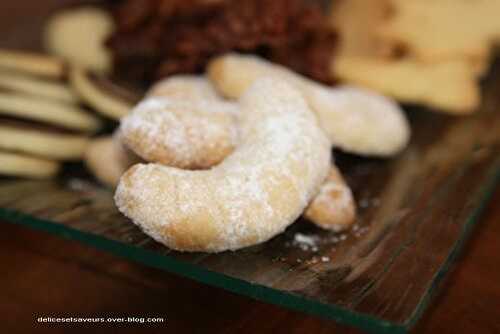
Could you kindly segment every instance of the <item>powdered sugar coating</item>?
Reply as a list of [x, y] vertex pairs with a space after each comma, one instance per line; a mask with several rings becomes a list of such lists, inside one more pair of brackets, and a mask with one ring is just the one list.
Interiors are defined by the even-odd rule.
[[176, 76], [171, 76], [157, 82], [148, 91], [147, 96], [163, 97], [177, 101], [191, 102], [196, 101], [206, 101], [221, 102], [222, 100], [213, 86], [205, 77], [193, 75], [174, 75]]
[[308, 101], [314, 110], [322, 111], [317, 113], [323, 129], [327, 134], [333, 145], [345, 151], [370, 156], [390, 156], [400, 151], [407, 145], [410, 135], [410, 129], [403, 112], [395, 101], [365, 89], [351, 86], [341, 86], [336, 88], [326, 89], [310, 89]]
[[268, 78], [257, 81], [242, 98], [240, 120], [241, 140], [235, 151], [220, 164], [210, 170], [190, 171], [154, 164], [139, 164], [130, 169], [121, 179], [115, 195], [115, 200], [119, 209], [152, 237], [170, 247], [178, 250], [215, 252], [236, 249], [266, 241], [281, 232], [299, 216], [315, 194], [328, 173], [330, 162], [330, 149], [329, 142], [317, 125], [316, 120], [299, 92], [281, 80]]
[[352, 193], [336, 166], [332, 166], [329, 174], [326, 180], [321, 187], [320, 190], [304, 213], [304, 217], [312, 221], [320, 227], [338, 232], [347, 229], [354, 223], [356, 216], [356, 208]]
[[280, 65], [274, 64], [256, 56], [230, 53], [212, 60], [208, 67], [208, 76], [219, 92], [223, 95], [230, 98], [238, 98], [254, 81], [263, 76], [271, 76], [285, 80], [300, 90], [317, 116], [321, 126], [331, 141], [333, 145], [349, 152], [363, 155], [388, 156], [398, 153], [407, 145], [410, 135], [410, 128], [403, 112], [397, 104], [388, 98], [362, 88], [348, 87], [332, 88], [315, 82], [297, 74]]
[[[208, 168], [218, 163], [233, 151], [236, 144], [237, 124], [232, 122], [224, 122], [224, 118], [210, 110], [202, 109], [213, 106], [218, 107], [217, 112], [222, 113], [226, 111], [219, 106], [224, 105], [223, 101], [217, 94], [214, 88], [204, 77], [188, 76], [173, 76], [154, 85], [147, 97], [123, 123], [122, 128], [127, 134], [126, 142], [139, 154], [149, 160], [158, 161], [166, 165], [176, 167], [184, 167]], [[306, 217], [320, 227], [335, 230], [345, 229], [351, 225], [355, 217], [355, 203], [351, 193], [335, 166], [332, 166], [329, 179], [323, 184], [318, 195], [311, 202], [305, 213]], [[236, 117], [237, 106], [231, 103], [227, 111]], [[232, 133], [234, 138], [220, 137], [220, 133]], [[134, 142], [136, 138], [140, 140], [139, 145]], [[155, 159], [150, 157], [161, 157]]]
[[207, 168], [218, 163], [233, 150], [237, 136], [235, 122], [235, 103], [225, 101], [218, 96], [209, 82], [202, 77], [190, 76], [177, 76], [160, 82], [153, 87], [145, 100], [137, 105], [130, 114], [122, 119], [120, 127], [123, 143], [133, 151], [147, 161], [157, 162], [171, 166], [190, 169], [201, 168]]

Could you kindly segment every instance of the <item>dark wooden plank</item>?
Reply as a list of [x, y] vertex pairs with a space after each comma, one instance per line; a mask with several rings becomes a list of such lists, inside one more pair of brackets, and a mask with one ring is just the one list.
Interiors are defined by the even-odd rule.
[[[1, 294], [0, 303], [0, 320], [5, 333], [68, 333], [68, 326], [49, 325], [41, 326], [32, 321], [37, 315], [56, 314], [74, 316], [82, 316], [114, 314], [129, 314], [137, 316], [153, 315], [167, 317], [166, 327], [120, 326], [120, 332], [131, 333], [197, 333], [202, 329], [204, 333], [319, 333], [359, 333], [359, 331], [341, 326], [333, 322], [302, 314], [242, 297], [157, 270], [127, 261], [83, 245], [1, 221], [0, 239], [0, 266], [9, 270], [0, 277]], [[500, 329], [498, 321], [498, 302], [500, 298], [500, 271], [494, 269], [500, 259], [500, 206], [494, 204], [500, 202], [499, 187], [485, 214], [452, 275], [447, 280], [441, 293], [412, 333], [448, 334], [471, 333], [499, 333]], [[107, 333], [113, 328], [101, 326], [71, 326], [71, 333]]]

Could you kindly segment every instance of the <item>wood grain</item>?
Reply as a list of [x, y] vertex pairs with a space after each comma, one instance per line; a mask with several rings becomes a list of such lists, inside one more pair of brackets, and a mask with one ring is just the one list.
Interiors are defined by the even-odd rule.
[[[243, 297], [158, 270], [124, 260], [84, 245], [15, 225], [0, 220], [0, 266], [9, 270], [0, 276], [0, 318], [3, 333], [89, 333], [107, 333], [118, 326], [39, 325], [33, 321], [38, 315], [100, 316], [107, 315], [164, 316], [167, 320], [166, 326], [145, 327], [140, 325], [130, 326], [119, 326], [120, 332], [129, 333], [218, 333], [259, 333], [264, 334], [287, 333], [295, 334], [302, 333], [361, 333], [356, 330], [335, 323]], [[474, 333], [500, 333], [500, 324], [497, 319], [500, 300], [500, 271], [494, 269], [500, 258], [500, 205], [500, 188], [498, 188], [478, 226], [453, 272], [444, 283], [444, 287], [412, 333], [447, 334]]]

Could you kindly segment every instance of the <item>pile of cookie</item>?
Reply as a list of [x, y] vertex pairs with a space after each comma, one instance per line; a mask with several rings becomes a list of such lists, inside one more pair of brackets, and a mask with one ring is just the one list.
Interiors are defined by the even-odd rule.
[[137, 97], [121, 95], [113, 84], [102, 78], [94, 77], [91, 73], [79, 66], [52, 55], [14, 50], [0, 49], [0, 174], [36, 178], [47, 178], [55, 176], [61, 169], [63, 163], [69, 161], [73, 162], [82, 160], [95, 134], [102, 130], [105, 123], [103, 117], [117, 120], [131, 109]]
[[481, 101], [479, 82], [481, 78], [488, 70], [491, 61], [494, 44], [500, 40], [500, 21], [496, 16], [500, 8], [500, 1], [494, 0], [336, 0], [331, 9], [331, 24], [340, 33], [339, 49], [331, 64], [331, 73], [342, 81], [367, 87], [405, 103], [420, 104], [430, 107], [434, 110], [455, 114], [467, 114], [476, 110]]
[[98, 117], [81, 106], [79, 97], [69, 86], [66, 77], [66, 65], [62, 60], [47, 55], [26, 53], [7, 50], [0, 50], [0, 170], [2, 174], [34, 177], [36, 178], [51, 177], [59, 171], [63, 161], [73, 161], [81, 159], [92, 134], [98, 131], [103, 124]]
[[[55, 176], [63, 162], [83, 160], [89, 169], [103, 184], [116, 189], [115, 200], [119, 210], [156, 240], [176, 250], [216, 252], [237, 249], [266, 241], [281, 232], [301, 215], [322, 228], [339, 231], [349, 228], [356, 219], [356, 203], [332, 156], [332, 147], [360, 156], [393, 157], [408, 145], [411, 131], [406, 116], [395, 100], [425, 105], [454, 114], [465, 114], [474, 110], [480, 102], [478, 82], [488, 67], [490, 49], [498, 37], [499, 25], [480, 17], [495, 10], [499, 1], [433, 0], [337, 0], [332, 4], [331, 25], [339, 34], [339, 48], [327, 72], [344, 83], [331, 87], [305, 77], [288, 68], [255, 55], [229, 52], [203, 60], [204, 73], [171, 75], [152, 85], [145, 95], [138, 96], [118, 87], [109, 80], [112, 70], [112, 54], [104, 45], [115, 30], [114, 20], [106, 10], [93, 7], [75, 7], [56, 13], [48, 22], [45, 33], [45, 45], [51, 56], [0, 49], [0, 174], [41, 178]], [[107, 120], [119, 124], [113, 134], [100, 134]], [[448, 14], [453, 12], [467, 22], [464, 28]]]
[[[110, 15], [104, 10], [92, 7], [83, 7], [57, 13], [48, 21], [45, 32], [45, 45], [48, 53], [37, 53], [15, 50], [0, 50], [0, 174], [34, 178], [47, 178], [55, 176], [61, 169], [63, 163], [67, 161], [82, 161], [93, 141], [93, 136], [103, 129], [107, 119], [117, 121], [128, 113], [139, 97], [113, 83], [107, 76], [111, 63], [109, 53], [104, 46], [104, 41], [110, 33], [113, 27]], [[93, 30], [85, 31], [90, 25]]]
[[181, 75], [169, 77], [153, 85], [145, 97], [121, 122], [117, 133], [111, 137], [102, 139], [99, 144], [103, 154], [116, 157], [114, 166], [101, 166], [99, 175], [108, 177], [105, 182], [117, 187], [115, 198], [118, 208], [149, 235], [169, 247], [177, 250], [214, 252], [237, 249], [265, 241], [280, 233], [303, 213], [306, 218], [322, 228], [338, 231], [347, 229], [355, 221], [356, 205], [351, 192], [331, 158], [331, 146], [359, 155], [388, 157], [399, 153], [408, 143], [410, 130], [403, 111], [394, 101], [365, 89], [349, 86], [329, 87], [306, 78], [286, 68], [256, 56], [230, 53], [210, 60], [205, 75]]

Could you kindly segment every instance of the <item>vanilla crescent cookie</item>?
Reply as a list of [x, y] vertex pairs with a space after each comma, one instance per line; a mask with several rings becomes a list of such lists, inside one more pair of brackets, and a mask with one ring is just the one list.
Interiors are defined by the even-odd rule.
[[410, 135], [410, 129], [404, 113], [398, 105], [390, 99], [367, 90], [353, 87], [334, 88], [322, 85], [293, 72], [280, 65], [274, 64], [256, 56], [244, 55], [231, 53], [217, 58], [209, 63], [207, 72], [210, 79], [221, 94], [230, 98], [238, 98], [257, 79], [264, 76], [271, 76], [283, 79], [301, 90], [309, 104], [315, 112], [322, 127], [334, 146], [351, 153], [372, 156], [390, 156], [399, 152], [407, 145]]
[[203, 169], [208, 168], [218, 163], [231, 153], [236, 145], [237, 131], [235, 120], [237, 108], [235, 103], [225, 101], [219, 97], [210, 83], [202, 77], [186, 76], [173, 77], [162, 81], [152, 87], [146, 99], [135, 107], [132, 112], [121, 120], [120, 128], [121, 138], [125, 145], [145, 160], [185, 169]]
[[322, 228], [339, 232], [350, 228], [356, 218], [356, 207], [352, 192], [336, 166], [332, 164], [328, 177], [322, 185], [319, 192], [310, 203], [303, 215], [307, 219]]
[[[332, 70], [339, 79], [353, 84], [360, 85], [394, 98], [405, 103], [416, 103], [426, 105], [451, 114], [469, 114], [477, 108], [481, 100], [481, 94], [477, 79], [476, 69], [471, 66], [470, 61], [465, 59], [457, 59], [434, 63], [420, 63], [412, 58], [404, 58], [390, 61], [360, 57], [337, 57], [332, 63]], [[405, 87], [401, 86], [411, 77], [411, 84]]]
[[174, 75], [176, 76], [171, 76], [157, 82], [147, 91], [147, 96], [151, 96], [164, 97], [178, 101], [203, 103], [205, 101], [225, 102], [228, 108], [235, 108], [235, 103], [228, 102], [219, 95], [212, 83], [203, 76], [197, 75]]
[[[218, 96], [213, 86], [204, 76], [180, 75], [167, 78], [154, 85], [147, 94], [147, 101], [137, 106], [129, 115], [122, 119], [120, 130], [120, 138], [127, 147], [146, 160], [163, 164], [168, 166], [189, 169], [205, 169], [213, 166], [220, 162], [233, 151], [237, 143], [237, 124], [233, 121], [238, 106], [234, 103], [229, 103]], [[322, 186], [319, 195], [312, 200], [305, 214], [308, 219], [320, 227], [337, 231], [348, 228], [355, 219], [355, 203], [350, 189], [345, 182], [336, 167], [332, 165], [329, 178]], [[209, 106], [215, 106], [218, 113], [215, 117], [212, 111], [205, 110]], [[125, 168], [118, 160], [114, 160], [115, 169]], [[175, 109], [168, 106], [184, 104], [184, 109]], [[190, 110], [186, 116], [181, 110]], [[194, 108], [190, 103], [197, 103]], [[224, 110], [229, 114], [224, 116]], [[175, 116], [175, 122], [171, 121]]]
[[330, 145], [300, 92], [281, 80], [266, 78], [256, 82], [241, 99], [240, 142], [234, 151], [220, 164], [209, 170], [192, 171], [169, 167], [154, 163], [135, 165], [122, 176], [115, 195], [115, 201], [120, 211], [130, 218], [148, 234], [158, 241], [175, 250], [216, 252], [234, 250], [266, 241], [281, 232], [301, 214], [327, 176], [330, 164]]

